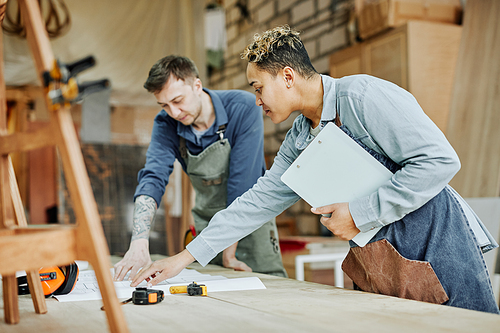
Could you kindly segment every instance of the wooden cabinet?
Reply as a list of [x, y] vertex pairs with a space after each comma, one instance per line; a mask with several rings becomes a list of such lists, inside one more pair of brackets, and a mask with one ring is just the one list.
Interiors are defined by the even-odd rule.
[[412, 93], [428, 116], [433, 120], [442, 131], [446, 133], [453, 82], [461, 35], [461, 26], [456, 25], [422, 21], [409, 21], [408, 23], [387, 33], [335, 53], [330, 58], [330, 75], [337, 78], [348, 75], [357, 74], [369, 74], [392, 82]]

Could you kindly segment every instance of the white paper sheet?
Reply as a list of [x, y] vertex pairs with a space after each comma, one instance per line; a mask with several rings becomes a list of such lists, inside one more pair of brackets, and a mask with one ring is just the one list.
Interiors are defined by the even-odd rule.
[[[152, 289], [163, 290], [166, 295], [170, 295], [169, 287], [179, 285], [186, 285], [193, 282], [206, 285], [208, 293], [224, 291], [248, 290], [267, 289], [258, 277], [228, 279], [222, 276], [214, 276], [207, 274], [203, 274], [195, 270], [189, 269], [184, 269], [180, 274], [170, 279], [168, 279], [152, 287]], [[80, 272], [78, 280], [72, 292], [66, 295], [53, 296], [61, 302], [96, 300], [102, 299], [99, 289], [97, 279], [93, 270], [85, 270]], [[119, 299], [132, 297], [132, 293], [136, 287], [130, 287], [130, 281], [121, 281], [119, 282], [114, 282], [116, 292]], [[146, 287], [146, 282], [144, 281], [137, 287]], [[113, 274], [113, 268], [110, 273]]]

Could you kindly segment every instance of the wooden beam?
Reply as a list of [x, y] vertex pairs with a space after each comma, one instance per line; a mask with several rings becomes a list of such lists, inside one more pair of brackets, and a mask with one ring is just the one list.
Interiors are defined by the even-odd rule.
[[[16, 230], [16, 234], [11, 236], [4, 236], [0, 238], [0, 253], [2, 253], [2, 259], [0, 262], [0, 274], [5, 275], [14, 274], [18, 271], [25, 270], [39, 270], [41, 265], [50, 266], [65, 265], [72, 262], [77, 258], [76, 247], [75, 227], [59, 228], [52, 231], [37, 230], [33, 228], [22, 233]], [[19, 244], [23, 244], [23, 251], [20, 250]]]
[[24, 24], [25, 24], [28, 44], [35, 62], [35, 67], [39, 76], [40, 83], [44, 83], [42, 77], [43, 71], [50, 71], [53, 67], [55, 58], [54, 57], [46, 29], [38, 29], [38, 27], [45, 27], [37, 1], [27, 0], [19, 1], [20, 9]]
[[500, 95], [498, 89], [500, 85], [500, 20], [500, 1], [494, 0], [468, 0], [465, 7], [462, 37], [457, 64], [448, 125], [447, 136], [450, 142], [456, 150], [461, 161], [462, 168], [450, 183], [463, 197], [495, 197], [500, 195]]
[[36, 149], [55, 145], [54, 127], [51, 122], [43, 128], [32, 132], [24, 132], [22, 133], [18, 132], [11, 134], [2, 136], [0, 143], [0, 154], [9, 154], [15, 152], [23, 151], [27, 151]]
[[2, 281], [4, 308], [5, 321], [9, 324], [16, 324], [20, 321], [19, 316], [18, 297], [18, 286], [16, 277], [14, 272], [11, 274], [2, 276]]

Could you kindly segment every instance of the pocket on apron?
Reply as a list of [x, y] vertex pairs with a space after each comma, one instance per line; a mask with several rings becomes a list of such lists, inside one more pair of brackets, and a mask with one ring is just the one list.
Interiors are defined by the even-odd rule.
[[395, 249], [389, 241], [384, 239], [368, 244], [364, 247], [355, 247], [351, 248], [342, 265], [343, 270], [361, 290], [365, 291], [408, 299], [438, 304], [442, 304], [449, 299], [444, 289], [429, 262], [406, 259]]
[[[227, 172], [225, 169], [223, 172], [211, 175], [190, 175], [190, 179], [196, 192], [195, 201], [195, 207], [201, 212], [207, 209], [210, 210], [211, 217], [219, 210], [226, 208], [227, 200]], [[213, 208], [218, 210], [213, 212]]]

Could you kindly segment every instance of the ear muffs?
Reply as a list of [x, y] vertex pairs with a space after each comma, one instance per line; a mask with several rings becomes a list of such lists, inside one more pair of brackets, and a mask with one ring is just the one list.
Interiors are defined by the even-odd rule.
[[70, 293], [74, 288], [78, 279], [79, 271], [78, 267], [75, 262], [65, 267], [64, 272], [63, 272], [65, 277], [64, 281], [60, 287], [54, 292], [54, 295], [64, 295]]
[[51, 296], [56, 290], [61, 287], [64, 282], [65, 278], [64, 274], [60, 268], [56, 266], [52, 267], [42, 267], [39, 271], [40, 278], [45, 297]]
[[[55, 266], [40, 269], [39, 273], [43, 291], [45, 296], [48, 297], [52, 295], [63, 295], [67, 294], [73, 290], [78, 278], [79, 270], [75, 262], [69, 265], [60, 267]], [[18, 295], [29, 294], [29, 289], [26, 276], [17, 277], [18, 283]]]
[[27, 281], [27, 277], [25, 276], [19, 276], [21, 277], [17, 277], [18, 287], [18, 294], [21, 295], [29, 294], [30, 293]]

